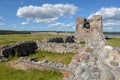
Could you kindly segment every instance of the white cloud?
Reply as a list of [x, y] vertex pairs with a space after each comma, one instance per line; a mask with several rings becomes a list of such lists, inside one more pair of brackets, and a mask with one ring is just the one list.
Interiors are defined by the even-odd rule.
[[75, 24], [73, 23], [64, 24], [66, 23], [55, 22], [57, 23], [53, 23], [48, 26], [49, 27], [61, 27], [66, 28], [71, 27], [69, 28], [74, 28]]
[[102, 15], [102, 16], [104, 20], [109, 20], [107, 19], [112, 20], [120, 20], [120, 8], [113, 7], [107, 8], [103, 8], [105, 7], [101, 8], [100, 10], [93, 14], [91, 15]]
[[24, 25], [28, 25], [30, 23], [28, 22], [23, 22], [20, 24]]
[[120, 21], [112, 20], [105, 20], [103, 23], [104, 26], [107, 27], [115, 27], [120, 26]]
[[104, 8], [104, 7], [98, 10], [98, 11], [93, 14], [89, 16], [89, 18], [93, 15], [102, 15], [103, 21], [103, 26], [106, 27], [108, 27], [104, 29], [107, 29], [112, 30], [114, 28], [119, 27], [120, 29], [120, 8], [112, 7], [108, 8]]
[[25, 18], [28, 20], [31, 20], [37, 22], [50, 22], [56, 20], [60, 17], [64, 16], [65, 15], [74, 15], [78, 9], [79, 8], [71, 4], [44, 4], [41, 6], [33, 6], [33, 5], [21, 7], [18, 9], [16, 14], [18, 17]]
[[114, 29], [111, 27], [106, 28], [109, 30], [110, 30]]

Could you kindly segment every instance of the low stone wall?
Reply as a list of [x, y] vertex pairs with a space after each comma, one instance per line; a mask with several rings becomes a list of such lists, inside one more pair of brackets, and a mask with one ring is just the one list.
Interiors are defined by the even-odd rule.
[[55, 52], [60, 53], [67, 53], [74, 52], [75, 49], [81, 47], [81, 46], [75, 43], [58, 43], [44, 42], [40, 42], [36, 43], [38, 44], [38, 50], [43, 51]]
[[31, 41], [26, 41], [18, 42], [6, 45], [1, 46], [0, 49], [0, 61], [3, 61], [8, 60], [6, 59], [10, 56], [27, 56], [27, 55], [35, 53], [36, 50], [41, 51], [55, 52], [60, 53], [71, 53], [75, 51], [75, 49], [79, 48], [82, 46], [76, 43], [74, 43], [74, 36], [67, 36], [63, 38], [59, 37], [57, 37], [46, 39], [42, 41], [35, 40]]
[[37, 51], [38, 47], [36, 43], [36, 41], [22, 41], [24, 42], [19, 42], [11, 44], [1, 46], [0, 51], [2, 52], [0, 54], [7, 58], [11, 55], [12, 56], [16, 56], [14, 55], [21, 56], [25, 56], [32, 53], [36, 53], [35, 52], [36, 49]]
[[44, 69], [45, 70], [49, 69], [54, 70], [58, 70], [62, 71], [67, 70], [67, 65], [62, 63], [51, 61], [44, 60], [42, 61], [38, 61], [34, 58], [30, 58], [24, 57], [17, 60], [18, 61], [12, 62], [10, 64], [11, 66], [17, 69], [25, 69], [23, 70], [30, 69], [41, 69], [39, 70], [43, 69], [42, 70]]
[[74, 50], [81, 47], [81, 46], [75, 43], [59, 43], [45, 42], [41, 42], [37, 40], [32, 40], [34, 41], [26, 41], [18, 42], [6, 45], [1, 46], [0, 49], [0, 56], [1, 56], [0, 60], [4, 59], [4, 57], [7, 58], [10, 56], [16, 56], [14, 55], [19, 56], [27, 56], [27, 55], [35, 53], [35, 50], [46, 51], [52, 52], [63, 53], [69, 53], [74, 52]]
[[55, 52], [60, 53], [69, 53], [74, 52], [74, 50], [81, 47], [82, 46], [74, 42], [74, 36], [67, 36], [63, 38], [61, 37], [55, 37], [46, 39], [41, 42], [37, 41], [38, 49], [38, 50], [43, 51]]
[[72, 35], [70, 36], [66, 36], [62, 38], [63, 37], [56, 37], [45, 39], [44, 43], [45, 42], [58, 43], [74, 43], [75, 41], [74, 40], [74, 36]]

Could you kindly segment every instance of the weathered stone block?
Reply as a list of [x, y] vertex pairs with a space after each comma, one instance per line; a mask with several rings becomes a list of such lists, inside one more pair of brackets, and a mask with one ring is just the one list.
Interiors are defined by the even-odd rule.
[[113, 66], [118, 66], [119, 64], [120, 63], [116, 62], [111, 61], [110, 64]]

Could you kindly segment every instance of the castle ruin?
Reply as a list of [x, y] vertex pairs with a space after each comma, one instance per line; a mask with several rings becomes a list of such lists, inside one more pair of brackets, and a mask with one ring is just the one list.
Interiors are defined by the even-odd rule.
[[[0, 59], [4, 58], [6, 56], [8, 57], [9, 54], [15, 53], [16, 50], [20, 53], [22, 50], [22, 54], [20, 55], [26, 54], [24, 55], [30, 54], [27, 52], [31, 52], [31, 46], [33, 47], [32, 50], [33, 53], [36, 50], [46, 51], [62, 53], [70, 52], [74, 52], [74, 56], [71, 61], [71, 63], [67, 66], [63, 64], [54, 62], [45, 61], [41, 61], [37, 62], [36, 60], [29, 60], [29, 58], [23, 58], [19, 60], [18, 60], [17, 64], [21, 63], [25, 67], [33, 68], [38, 69], [45, 69], [45, 68], [58, 70], [62, 71], [62, 72], [64, 76], [64, 80], [120, 80], [120, 51], [113, 47], [108, 45], [103, 34], [102, 27], [102, 16], [100, 15], [94, 15], [89, 19], [78, 17], [77, 16], [76, 25], [76, 31], [74, 35], [75, 36], [70, 36], [66, 38], [52, 38], [45, 40], [47, 41], [40, 42], [38, 41], [17, 43], [3, 46], [1, 48], [1, 52], [2, 56], [0, 56]], [[24, 48], [26, 49], [22, 49], [22, 47]]]

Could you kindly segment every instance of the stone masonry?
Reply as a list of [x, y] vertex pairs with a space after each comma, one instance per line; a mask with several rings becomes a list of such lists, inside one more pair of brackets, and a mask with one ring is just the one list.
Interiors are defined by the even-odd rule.
[[76, 48], [81, 47], [81, 46], [75, 43], [57, 43], [43, 42], [39, 42], [38, 47], [39, 45], [38, 50], [43, 51], [55, 52], [60, 53], [73, 53], [74, 52]]
[[84, 41], [88, 43], [90, 42], [88, 41], [93, 39], [89, 39], [93, 36], [92, 34], [93, 32], [96, 33], [94, 32], [96, 28], [98, 33], [99, 32], [103, 38], [104, 34], [103, 36], [102, 25], [102, 17], [99, 15], [93, 15], [91, 19], [87, 19], [79, 17], [77, 17], [76, 22], [76, 26], [75, 39], [77, 43], [78, 41], [78, 43], [82, 41]]
[[99, 15], [95, 15], [90, 18], [92, 19], [77, 18], [76, 31], [75, 36], [77, 44], [78, 43], [81, 41], [85, 41], [86, 43], [86, 45], [82, 48], [76, 49], [74, 57], [73, 57], [71, 62], [68, 67], [68, 71], [64, 73], [64, 80], [120, 80], [120, 76], [119, 78], [120, 72], [120, 55], [118, 51], [114, 48], [111, 46], [107, 45], [107, 44], [104, 37], [102, 30], [102, 17]]
[[58, 39], [58, 37], [47, 39], [44, 41], [45, 40], [41, 41], [36, 40], [30, 41], [26, 41], [18, 42], [10, 44], [4, 45], [0, 47], [0, 61], [4, 61], [8, 59], [5, 58], [8, 58], [10, 56], [16, 56], [14, 55], [21, 56], [27, 56], [27, 55], [35, 53], [36, 50], [41, 51], [57, 52], [58, 53], [71, 53], [75, 51], [75, 49], [81, 47], [81, 46], [75, 43], [74, 42], [74, 37], [72, 36], [68, 36], [64, 38], [59, 37]]
[[40, 69], [45, 70], [59, 70], [60, 71], [67, 70], [67, 65], [62, 63], [51, 61], [45, 60], [41, 61], [37, 61], [35, 58], [29, 57], [30, 58], [26, 57], [22, 57], [18, 59], [18, 60], [13, 62], [9, 62], [9, 66], [10, 64], [13, 68], [25, 70], [30, 69], [37, 69], [42, 70]]
[[26, 41], [18, 42], [6, 45], [1, 46], [0, 49], [1, 52], [0, 53], [1, 56], [8, 58], [10, 56], [16, 56], [14, 55], [21, 56], [25, 56], [36, 52], [34, 51], [38, 49], [38, 47], [35, 40], [33, 41]]
[[73, 53], [75, 50], [76, 49], [82, 46], [80, 45], [78, 45], [78, 44], [74, 42], [74, 36], [67, 36], [63, 38], [61, 37], [55, 37], [46, 39], [40, 42], [39, 41], [37, 42], [38, 48], [38, 50], [43, 51], [55, 52], [60, 53]]
[[10, 55], [15, 55], [17, 52], [17, 55], [22, 56], [29, 55], [27, 54], [34, 53], [36, 49], [37, 50], [45, 51], [56, 52], [61, 53], [74, 52], [74, 56], [71, 61], [71, 62], [68, 66], [64, 64], [51, 61], [43, 60], [45, 61], [37, 61], [36, 59], [32, 58], [21, 58], [11, 65], [18, 68], [22, 68], [46, 69], [52, 69], [59, 70], [63, 73], [64, 77], [64, 80], [120, 80], [120, 50], [118, 50], [118, 49], [108, 45], [103, 34], [102, 27], [102, 16], [100, 15], [94, 15], [89, 19], [87, 19], [78, 17], [76, 21], [76, 31], [74, 36], [69, 36], [65, 38], [56, 37], [54, 38], [47, 39], [47, 41], [43, 41], [41, 42], [34, 40], [35, 41], [30, 41], [18, 42], [14, 44], [5, 45], [0, 48], [1, 53], [0, 54], [0, 61], [2, 60], [4, 61]]

